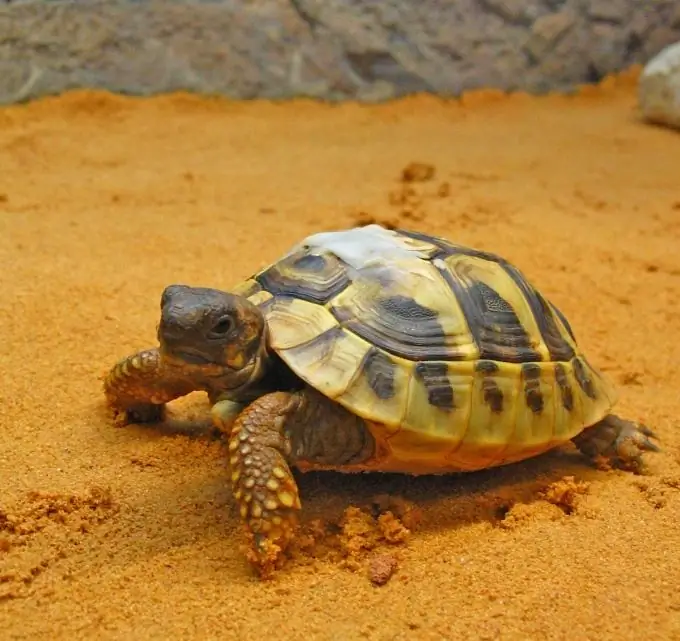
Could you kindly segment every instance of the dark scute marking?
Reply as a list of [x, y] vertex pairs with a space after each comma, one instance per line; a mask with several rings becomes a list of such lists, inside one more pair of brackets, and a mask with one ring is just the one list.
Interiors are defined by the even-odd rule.
[[487, 284], [472, 278], [464, 265], [453, 274], [448, 268], [440, 268], [440, 273], [455, 294], [465, 317], [471, 333], [480, 351], [480, 358], [515, 363], [541, 361], [541, 356], [533, 347], [531, 339], [509, 302]]
[[[286, 258], [255, 277], [264, 289], [277, 296], [290, 296], [318, 304], [325, 304], [348, 286], [351, 282], [347, 273], [339, 260], [329, 257], [314, 256], [301, 251]], [[299, 276], [295, 275], [297, 270]]]
[[499, 368], [497, 363], [493, 361], [489, 360], [478, 360], [475, 365], [475, 371], [485, 374], [492, 374], [498, 371]]
[[555, 367], [555, 380], [560, 390], [563, 407], [568, 411], [573, 410], [573, 392], [570, 385], [563, 365], [559, 363]]
[[436, 359], [440, 360], [463, 359], [456, 356], [456, 347], [453, 343], [454, 337], [448, 336], [438, 320], [437, 312], [421, 305], [412, 299], [404, 296], [393, 296], [376, 302], [376, 307], [359, 319], [350, 307], [331, 305], [330, 310], [339, 323], [370, 343], [394, 355], [416, 361]]
[[511, 304], [486, 283], [466, 278], [470, 313], [467, 321], [480, 348], [480, 357], [516, 363], [540, 361], [542, 357], [533, 347], [531, 338], [521, 323]]
[[543, 411], [544, 405], [544, 398], [536, 382], [527, 382], [524, 389], [525, 399], [527, 405], [533, 413], [537, 414]]
[[538, 364], [532, 363], [524, 363], [521, 368], [523, 377], [527, 380], [532, 380], [539, 379], [541, 375], [541, 368]]
[[495, 254], [456, 244], [449, 241], [443, 238], [405, 229], [397, 229], [396, 231], [401, 234], [410, 238], [432, 244], [440, 249], [433, 257], [440, 257], [458, 254], [481, 259], [496, 263], [506, 263], [505, 259]]
[[486, 309], [491, 312], [512, 314], [516, 316], [514, 310], [510, 304], [503, 298], [496, 291], [486, 284], [482, 282], [478, 282], [476, 286], [484, 302]]
[[507, 263], [502, 266], [520, 289], [529, 304], [552, 361], [562, 361], [567, 362], [571, 360], [575, 354], [573, 349], [564, 339], [560, 332], [550, 307], [542, 295], [531, 286], [517, 268]]
[[588, 397], [595, 400], [597, 397], [596, 390], [592, 380], [589, 376], [585, 367], [579, 358], [574, 358], [573, 363], [574, 372], [576, 380], [579, 386]]
[[564, 315], [555, 305], [551, 303], [553, 309], [556, 314], [568, 332], [573, 341], [576, 342], [575, 335], [567, 319]]
[[503, 410], [503, 402], [504, 400], [502, 391], [494, 380], [490, 378], [485, 378], [482, 382], [483, 397], [485, 402], [494, 413], [501, 413]]
[[396, 295], [380, 300], [378, 304], [386, 313], [398, 318], [403, 321], [410, 323], [417, 323], [423, 321], [431, 321], [437, 318], [438, 315], [436, 311], [421, 305], [413, 299], [402, 295]]
[[431, 405], [443, 409], [454, 409], [455, 405], [453, 389], [448, 378], [448, 369], [445, 363], [427, 362], [421, 362], [416, 365], [415, 370], [415, 377], [422, 382], [427, 391], [428, 401]]
[[298, 269], [316, 272], [321, 272], [326, 266], [326, 261], [324, 257], [316, 254], [306, 254], [296, 259], [293, 263], [294, 267]]
[[396, 365], [386, 354], [375, 348], [371, 348], [366, 355], [362, 363], [362, 368], [369, 384], [379, 399], [386, 400], [391, 398], [396, 394], [395, 381], [395, 371]]
[[522, 373], [524, 380], [524, 391], [525, 401], [527, 405], [533, 413], [541, 413], [544, 407], [544, 399], [540, 389], [540, 383], [541, 367], [534, 363], [527, 363], [522, 365]]

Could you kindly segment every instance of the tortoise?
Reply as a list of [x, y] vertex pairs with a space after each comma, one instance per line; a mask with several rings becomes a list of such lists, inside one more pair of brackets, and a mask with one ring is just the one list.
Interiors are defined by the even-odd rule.
[[414, 474], [440, 474], [478, 470], [519, 462], [571, 441], [585, 456], [634, 467], [646, 451], [659, 451], [650, 428], [609, 413], [618, 398], [613, 385], [586, 359], [565, 316], [531, 284], [519, 269], [499, 256], [420, 232], [372, 225], [318, 233], [305, 238], [279, 259], [229, 291], [176, 284], [163, 289], [157, 347], [133, 354], [114, 365], [105, 381], [105, 394], [117, 423], [162, 421], [165, 403], [194, 391], [207, 392], [215, 425], [228, 440], [231, 483], [250, 544], [248, 557], [260, 569], [279, 556], [295, 535], [301, 503], [293, 470], [381, 471]]

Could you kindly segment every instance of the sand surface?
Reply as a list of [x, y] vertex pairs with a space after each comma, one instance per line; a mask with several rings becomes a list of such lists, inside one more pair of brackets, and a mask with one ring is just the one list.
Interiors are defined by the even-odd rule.
[[[636, 118], [634, 75], [572, 97], [505, 97], [483, 92], [449, 104], [423, 96], [384, 106], [236, 103], [179, 96], [140, 100], [82, 92], [0, 110], [0, 317], [2, 381], [0, 388], [0, 636], [5, 639], [569, 639], [680, 639], [680, 434], [678, 430], [680, 341], [680, 138], [673, 132], [643, 125]], [[517, 264], [567, 314], [590, 359], [619, 385], [621, 414], [657, 429], [664, 451], [650, 457], [644, 474], [596, 469], [569, 447], [523, 464], [457, 478], [353, 477], [327, 473], [301, 476], [306, 532], [283, 570], [269, 582], [258, 581], [243, 558], [239, 523], [228, 488], [225, 449], [208, 428], [206, 399], [196, 394], [173, 404], [168, 426], [113, 428], [102, 404], [101, 377], [119, 356], [154, 343], [160, 291], [171, 282], [228, 287], [280, 255], [305, 234], [372, 220], [412, 227], [503, 254]], [[437, 170], [432, 180], [403, 186], [400, 173], [411, 162], [429, 163]], [[397, 568], [382, 587], [370, 583], [371, 569], [385, 578]]]

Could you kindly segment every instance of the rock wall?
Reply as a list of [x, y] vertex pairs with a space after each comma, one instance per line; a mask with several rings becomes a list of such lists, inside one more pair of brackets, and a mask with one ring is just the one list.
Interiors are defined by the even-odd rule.
[[0, 103], [11, 103], [73, 88], [94, 87], [132, 94], [150, 94], [181, 89], [241, 98], [311, 96], [332, 100], [381, 100], [419, 91], [458, 96], [463, 90], [484, 86], [527, 91], [567, 90], [579, 83], [590, 82], [635, 63], [645, 63], [663, 47], [680, 39], [680, 0], [161, 0], [6, 0], [0, 8]]

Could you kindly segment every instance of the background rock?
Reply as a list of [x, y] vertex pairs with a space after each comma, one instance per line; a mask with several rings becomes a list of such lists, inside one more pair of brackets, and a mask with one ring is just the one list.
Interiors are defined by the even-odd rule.
[[39, 1], [15, 0], [0, 7], [0, 102], [9, 103], [79, 87], [104, 88], [123, 93], [143, 95], [182, 89], [241, 98], [263, 97], [280, 98], [304, 95], [331, 99], [381, 100], [421, 90], [449, 96], [480, 86], [535, 92], [566, 90], [636, 63], [644, 64], [665, 46], [680, 39], [680, 0], [423, 0], [116, 0]]
[[639, 102], [641, 111], [644, 118], [651, 122], [680, 128], [680, 42], [664, 49], [647, 64], [640, 78], [639, 87]]

